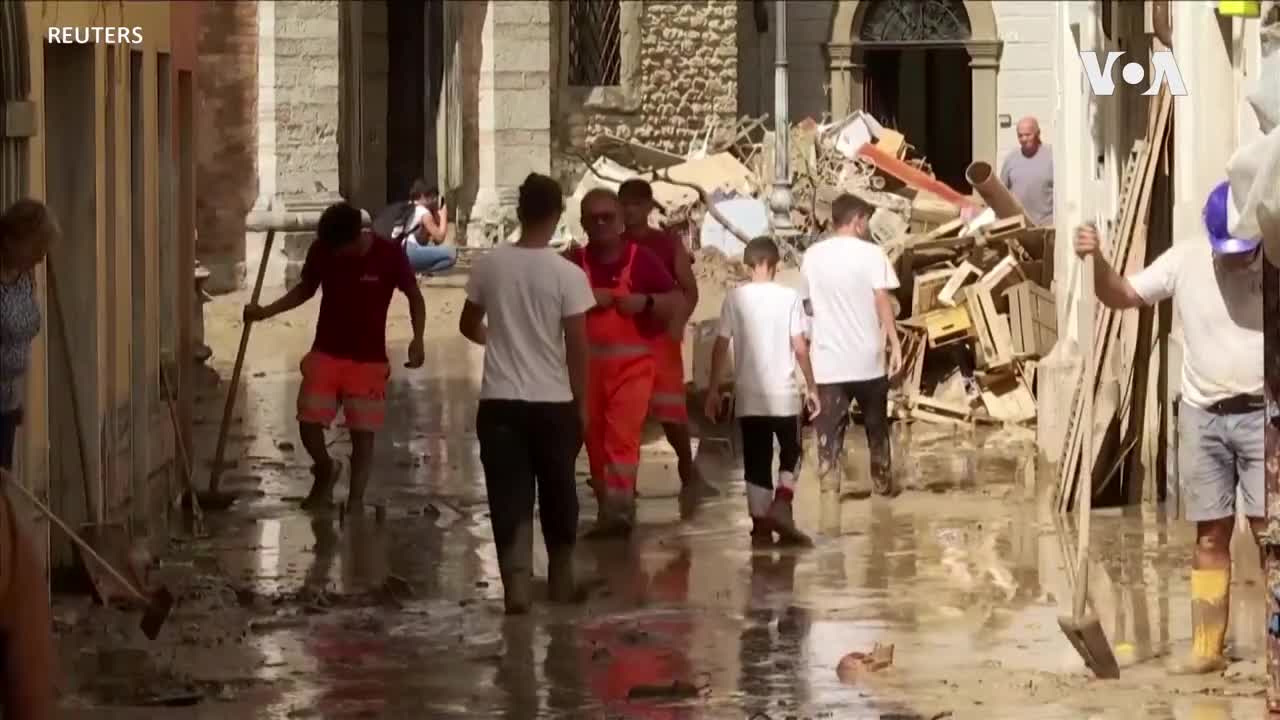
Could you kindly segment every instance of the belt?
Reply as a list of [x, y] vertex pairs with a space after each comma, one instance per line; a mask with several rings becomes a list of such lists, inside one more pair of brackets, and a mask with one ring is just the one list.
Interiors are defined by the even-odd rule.
[[1219, 415], [1234, 415], [1245, 414], [1265, 410], [1266, 406], [1264, 395], [1236, 395], [1214, 403], [1205, 409], [1208, 413]]

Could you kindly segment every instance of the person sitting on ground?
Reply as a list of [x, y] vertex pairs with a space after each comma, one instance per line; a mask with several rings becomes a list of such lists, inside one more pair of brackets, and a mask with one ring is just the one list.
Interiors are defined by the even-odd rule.
[[448, 220], [448, 210], [441, 198], [438, 188], [427, 185], [422, 179], [414, 181], [410, 191], [412, 214], [403, 227], [396, 228], [394, 236], [400, 239], [413, 271], [418, 274], [431, 275], [443, 272], [453, 267], [457, 260], [456, 248], [444, 244], [447, 236]]
[[0, 716], [8, 720], [50, 720], [55, 717], [54, 680], [55, 660], [50, 603], [46, 582], [31, 540], [10, 504], [5, 486], [17, 478], [0, 468], [0, 680]]
[[35, 268], [45, 259], [48, 249], [59, 233], [57, 226], [44, 204], [34, 200], [24, 199], [16, 202], [0, 216], [0, 468], [12, 469], [15, 461], [16, 432], [23, 419], [23, 399], [32, 341], [40, 334], [42, 322], [40, 306], [36, 296]]
[[619, 188], [618, 195], [622, 205], [625, 227], [624, 240], [636, 243], [652, 251], [675, 279], [685, 299], [685, 311], [673, 318], [668, 329], [654, 339], [655, 378], [650, 410], [650, 415], [661, 423], [669, 443], [677, 456], [677, 468], [683, 489], [710, 496], [718, 493], [703, 480], [694, 461], [687, 406], [682, 349], [686, 325], [698, 301], [698, 289], [690, 253], [678, 236], [650, 226], [649, 217], [656, 207], [651, 184], [644, 180], [637, 178], [624, 181]]
[[517, 213], [522, 228], [516, 244], [501, 244], [476, 262], [471, 271], [458, 328], [464, 337], [486, 348], [476, 426], [507, 613], [520, 615], [529, 609], [532, 571], [533, 513], [536, 496], [548, 558], [548, 595], [553, 602], [568, 602], [574, 597], [573, 558], [579, 515], [575, 466], [586, 421], [586, 396], [588, 353], [585, 315], [596, 303], [584, 271], [548, 248], [564, 208], [562, 189], [551, 177], [531, 173], [519, 189]]
[[1204, 207], [1200, 237], [1176, 243], [1144, 269], [1122, 277], [1105, 258], [1096, 226], [1077, 227], [1074, 250], [1082, 258], [1091, 257], [1096, 298], [1105, 306], [1119, 310], [1152, 306], [1171, 297], [1182, 324], [1183, 346], [1178, 431], [1178, 474], [1186, 519], [1195, 523], [1197, 539], [1190, 577], [1192, 642], [1191, 655], [1176, 660], [1169, 669], [1176, 674], [1202, 674], [1222, 671], [1229, 663], [1224, 652], [1230, 603], [1231, 547], [1238, 508], [1247, 517], [1256, 541], [1265, 528], [1265, 437], [1263, 272], [1259, 237], [1233, 237], [1228, 229], [1229, 185], [1223, 181], [1212, 190]]
[[[798, 292], [774, 281], [781, 255], [775, 242], [767, 236], [751, 240], [744, 249], [743, 262], [751, 271], [751, 281], [729, 292], [722, 307], [717, 340], [714, 344], [705, 412], [708, 418], [721, 419], [724, 398], [721, 384], [732, 341], [734, 364], [734, 410], [740, 426], [748, 506], [754, 539], [772, 541], [775, 531], [786, 544], [804, 544], [807, 538], [795, 528], [791, 506], [802, 452], [800, 412], [806, 407], [811, 417], [821, 410], [809, 354], [807, 323]], [[772, 463], [775, 438], [780, 448], [778, 480], [775, 494]], [[798, 366], [807, 384], [803, 396], [795, 380]]]
[[596, 307], [587, 313], [586, 324], [591, 353], [588, 381], [588, 415], [586, 445], [590, 462], [592, 483], [599, 504], [598, 525], [590, 533], [591, 537], [628, 536], [634, 527], [636, 479], [640, 457], [640, 445], [653, 389], [655, 366], [652, 345], [654, 338], [667, 331], [673, 318], [684, 311], [684, 297], [661, 261], [652, 251], [623, 239], [622, 209], [617, 194], [599, 187], [587, 192], [581, 202], [582, 225], [589, 239], [586, 248], [571, 248], [566, 257], [584, 269], [594, 292]]
[[302, 380], [297, 400], [301, 440], [312, 460], [315, 481], [302, 506], [306, 509], [329, 508], [339, 468], [327, 451], [325, 432], [341, 406], [352, 441], [350, 489], [347, 504], [352, 513], [360, 513], [373, 458], [374, 437], [385, 421], [387, 383], [390, 372], [386, 347], [387, 314], [394, 289], [403, 292], [408, 300], [413, 330], [406, 367], [419, 369], [424, 363], [425, 302], [404, 253], [390, 242], [363, 228], [360, 211], [345, 202], [327, 207], [319, 221], [315, 239], [307, 253], [299, 283], [284, 296], [268, 306], [246, 305], [243, 315], [246, 323], [264, 320], [297, 308], [323, 289], [313, 346], [301, 362]]

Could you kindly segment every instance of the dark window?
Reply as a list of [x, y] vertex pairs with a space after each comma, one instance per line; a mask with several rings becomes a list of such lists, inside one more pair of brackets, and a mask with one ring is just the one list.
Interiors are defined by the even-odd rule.
[[621, 0], [569, 0], [567, 4], [568, 20], [568, 81], [571, 86], [616, 86], [620, 84], [621, 55], [620, 41], [621, 33]]

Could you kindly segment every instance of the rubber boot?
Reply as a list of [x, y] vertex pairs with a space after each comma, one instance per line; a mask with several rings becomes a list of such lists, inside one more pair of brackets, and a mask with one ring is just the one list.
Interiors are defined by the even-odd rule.
[[1193, 628], [1192, 645], [1190, 655], [1170, 666], [1170, 673], [1180, 675], [1203, 674], [1219, 672], [1225, 669], [1228, 663], [1224, 653], [1225, 639], [1229, 617], [1229, 595], [1230, 569], [1212, 569], [1208, 570], [1192, 570], [1191, 578], [1192, 616]]
[[574, 545], [563, 545], [548, 548], [548, 597], [552, 602], [561, 603], [569, 603], [574, 602], [577, 594], [573, 563], [574, 551]]
[[517, 526], [510, 545], [499, 549], [498, 558], [503, 585], [505, 610], [508, 615], [515, 615], [528, 613], [531, 603], [532, 559], [532, 522], [524, 521]]
[[604, 493], [600, 504], [597, 522], [594, 528], [586, 535], [593, 539], [626, 537], [630, 535], [635, 523], [635, 506], [634, 495], [628, 491], [616, 489], [607, 489]]
[[798, 529], [794, 521], [791, 493], [780, 491], [771, 504], [768, 513], [768, 517], [783, 544], [805, 546], [810, 546], [814, 543], [810, 537]]

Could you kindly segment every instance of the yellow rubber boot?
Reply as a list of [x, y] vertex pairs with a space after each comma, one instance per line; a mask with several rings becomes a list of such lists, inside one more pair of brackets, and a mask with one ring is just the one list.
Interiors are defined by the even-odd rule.
[[1225, 640], [1229, 617], [1229, 599], [1230, 569], [1212, 569], [1208, 570], [1193, 570], [1191, 574], [1191, 588], [1193, 635], [1190, 656], [1170, 668], [1174, 674], [1205, 674], [1224, 670], [1228, 664], [1224, 654]]

